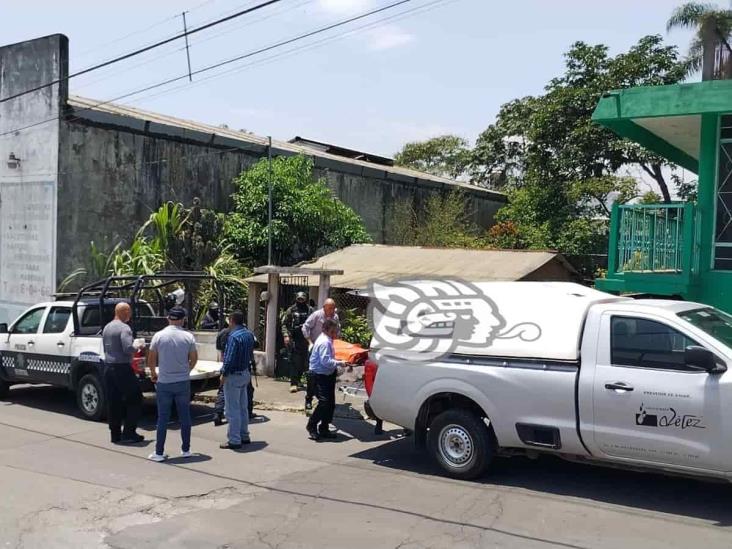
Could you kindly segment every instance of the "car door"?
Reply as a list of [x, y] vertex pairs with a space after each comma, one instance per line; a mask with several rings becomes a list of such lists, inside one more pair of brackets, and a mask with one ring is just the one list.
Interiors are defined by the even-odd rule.
[[602, 317], [597, 362], [593, 383], [594, 443], [601, 453], [611, 457], [714, 470], [728, 470], [721, 457], [727, 453], [720, 446], [726, 444], [728, 426], [720, 396], [725, 385], [729, 385], [730, 374], [712, 374], [686, 367], [684, 356], [685, 347], [699, 343], [665, 319], [633, 314], [606, 312]]
[[69, 385], [70, 381], [69, 373], [70, 369], [70, 345], [69, 341], [71, 330], [71, 308], [67, 306], [57, 306], [51, 305], [48, 310], [42, 322], [42, 326], [35, 338], [34, 351], [32, 356], [27, 361], [28, 368], [33, 371], [33, 376], [45, 382], [51, 384], [64, 386]]
[[11, 327], [7, 336], [7, 342], [2, 354], [2, 362], [9, 379], [18, 381], [37, 382], [41, 380], [35, 377], [36, 372], [28, 368], [28, 359], [33, 355], [39, 330], [47, 308], [42, 306], [31, 309], [22, 315]]

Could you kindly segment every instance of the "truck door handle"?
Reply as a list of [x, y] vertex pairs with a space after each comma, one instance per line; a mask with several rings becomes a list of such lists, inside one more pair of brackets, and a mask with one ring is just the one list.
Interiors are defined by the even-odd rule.
[[36, 343], [35, 342], [31, 340], [26, 343], [30, 346], [32, 346]]
[[605, 389], [610, 390], [629, 392], [634, 390], [634, 388], [628, 384], [624, 382], [614, 382], [605, 384]]
[[57, 346], [62, 347], [64, 347], [65, 343], [64, 345], [64, 342], [59, 341], [58, 343], [57, 341]]

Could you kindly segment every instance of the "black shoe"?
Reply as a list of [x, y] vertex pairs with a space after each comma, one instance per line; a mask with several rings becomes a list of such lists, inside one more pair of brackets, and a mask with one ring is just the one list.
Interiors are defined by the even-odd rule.
[[121, 441], [121, 434], [111, 434], [111, 443], [117, 444], [118, 443]]
[[337, 438], [337, 434], [335, 432], [329, 431], [320, 431], [319, 434], [320, 438], [327, 439], [335, 439]]
[[123, 435], [120, 440], [121, 443], [139, 443], [144, 441], [145, 440], [144, 436], [135, 433], [127, 435]]
[[219, 426], [223, 425], [224, 421], [223, 415], [221, 414], [216, 414], [215, 413], [213, 422], [215, 426]]
[[249, 413], [249, 420], [253, 420], [259, 417], [259, 415], [255, 413], [251, 413], [250, 415]]
[[306, 428], [308, 432], [309, 436], [310, 439], [316, 441], [320, 440], [321, 437], [317, 430], [308, 428]]
[[242, 445], [247, 445], [252, 443], [250, 442], [252, 442], [250, 438], [242, 438]]
[[240, 444], [233, 444], [227, 441], [228, 442], [222, 443], [218, 446], [222, 449], [233, 449], [231, 450], [238, 449], [239, 449], [243, 446]]

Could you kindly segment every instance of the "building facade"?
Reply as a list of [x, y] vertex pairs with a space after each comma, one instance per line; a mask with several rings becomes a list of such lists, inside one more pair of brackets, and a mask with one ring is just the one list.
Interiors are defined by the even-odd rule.
[[[91, 242], [103, 247], [130, 240], [139, 226], [163, 203], [170, 200], [188, 203], [198, 196], [205, 207], [228, 211], [235, 176], [268, 154], [266, 138], [123, 106], [68, 96], [68, 39], [60, 34], [0, 47], [0, 99], [40, 87], [37, 91], [0, 103], [0, 296], [0, 323], [11, 319], [29, 304], [48, 298], [62, 278], [84, 264]], [[474, 223], [488, 229], [497, 210], [506, 202], [505, 195], [450, 180], [386, 164], [338, 147], [327, 150], [307, 142], [274, 142], [271, 147], [273, 156], [305, 154], [313, 159], [317, 176], [323, 177], [336, 196], [357, 211], [375, 242], [388, 243], [390, 205], [407, 200], [417, 209], [432, 195], [463, 189]]]
[[597, 288], [615, 292], [639, 293], [678, 298], [710, 304], [732, 313], [732, 80], [710, 80], [696, 83], [634, 88], [610, 92], [602, 98], [593, 116], [596, 122], [664, 157], [698, 176], [698, 196], [696, 202], [661, 204], [615, 206], [612, 216], [607, 278], [597, 280]]

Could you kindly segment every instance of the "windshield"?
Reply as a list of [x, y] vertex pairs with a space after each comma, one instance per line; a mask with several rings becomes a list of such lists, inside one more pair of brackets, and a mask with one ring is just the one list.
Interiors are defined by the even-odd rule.
[[710, 307], [709, 308], [697, 309], [684, 312], [677, 314], [683, 319], [715, 338], [732, 349], [732, 316], [725, 313], [714, 308]]

